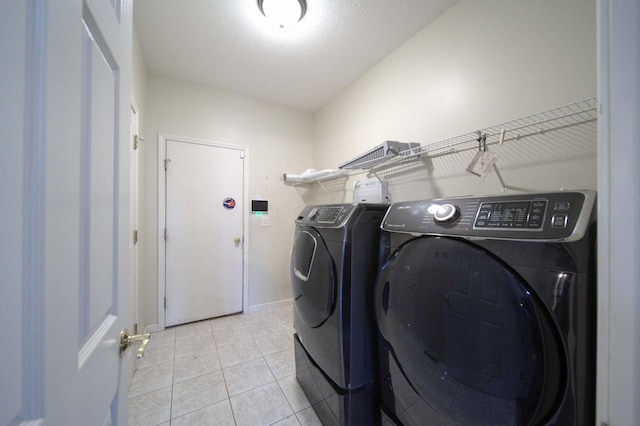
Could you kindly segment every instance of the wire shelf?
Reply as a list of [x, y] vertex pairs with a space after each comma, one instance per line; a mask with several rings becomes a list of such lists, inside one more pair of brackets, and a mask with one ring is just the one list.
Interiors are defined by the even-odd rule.
[[469, 133], [432, 144], [422, 145], [419, 151], [412, 154], [426, 154], [431, 156], [471, 149], [477, 149], [479, 134], [485, 135], [487, 145], [499, 143], [503, 134], [502, 141], [517, 140], [524, 137], [585, 123], [597, 120], [597, 99], [594, 97], [583, 100], [493, 126], [477, 132]]
[[480, 138], [486, 137], [486, 145], [499, 144], [507, 141], [518, 140], [525, 137], [595, 121], [598, 117], [598, 104], [596, 96], [513, 120], [500, 124], [433, 143], [422, 145], [405, 150], [383, 162], [372, 165], [362, 164], [360, 168], [346, 171], [335, 176], [327, 177], [327, 179], [358, 173], [369, 170], [373, 172], [425, 157], [434, 157], [478, 148]]

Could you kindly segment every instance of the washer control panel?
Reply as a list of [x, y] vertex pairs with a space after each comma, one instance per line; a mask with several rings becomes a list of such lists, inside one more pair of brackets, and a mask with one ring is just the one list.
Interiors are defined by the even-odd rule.
[[542, 229], [547, 205], [547, 200], [536, 200], [534, 201], [494, 202], [482, 202], [477, 213], [474, 224], [474, 228], [492, 228], [503, 229], [507, 228], [538, 229]]
[[382, 230], [414, 234], [430, 234], [460, 236], [471, 238], [478, 238], [558, 240], [566, 241], [577, 240], [583, 236], [592, 216], [596, 195], [594, 191], [569, 191], [534, 194], [486, 196], [484, 197], [465, 197], [396, 203], [391, 206], [383, 221]]

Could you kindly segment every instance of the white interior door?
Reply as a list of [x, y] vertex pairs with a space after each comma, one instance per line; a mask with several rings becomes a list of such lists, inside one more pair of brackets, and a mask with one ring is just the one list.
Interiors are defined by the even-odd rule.
[[2, 270], [1, 319], [5, 330], [0, 368], [0, 424], [102, 425], [127, 423], [127, 397], [130, 360], [119, 356], [119, 334], [128, 322], [129, 108], [129, 84], [131, 45], [131, 3], [126, 0], [7, 0], [0, 2], [0, 44], [3, 61], [0, 91], [2, 95], [2, 158], [1, 259]]
[[166, 286], [166, 325], [170, 326], [234, 313], [242, 311], [243, 281], [243, 226], [244, 150], [236, 148], [190, 141], [166, 140], [166, 234], [165, 246]]

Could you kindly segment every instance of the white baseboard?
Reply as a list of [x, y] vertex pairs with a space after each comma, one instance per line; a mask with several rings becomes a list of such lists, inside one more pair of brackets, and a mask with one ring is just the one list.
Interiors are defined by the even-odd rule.
[[270, 310], [276, 308], [280, 308], [287, 307], [292, 305], [293, 299], [292, 298], [283, 300], [279, 301], [249, 306], [248, 311], [250, 313], [265, 311]]

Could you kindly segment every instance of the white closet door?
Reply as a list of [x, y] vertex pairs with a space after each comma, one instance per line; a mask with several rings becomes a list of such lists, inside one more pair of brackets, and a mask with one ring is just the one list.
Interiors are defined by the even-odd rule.
[[224, 315], [242, 311], [243, 279], [243, 202], [244, 150], [227, 147], [173, 140], [167, 140], [166, 147], [167, 168], [166, 177], [166, 325], [170, 326]]

